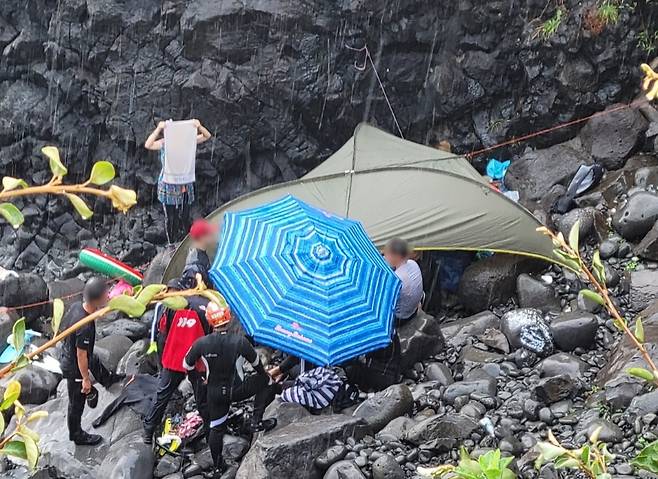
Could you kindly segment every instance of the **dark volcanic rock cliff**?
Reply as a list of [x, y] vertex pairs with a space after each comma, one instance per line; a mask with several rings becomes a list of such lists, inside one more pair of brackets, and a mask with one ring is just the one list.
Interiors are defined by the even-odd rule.
[[[634, 10], [622, 9], [619, 22], [597, 30], [590, 20], [594, 2], [565, 1], [565, 14], [556, 32], [546, 39], [540, 32], [543, 22], [554, 16], [555, 4], [541, 0], [513, 1], [248, 0], [244, 1], [191, 0], [1, 0], [0, 11], [0, 172], [38, 182], [48, 178], [39, 150], [45, 143], [60, 146], [74, 181], [86, 177], [94, 160], [109, 159], [120, 168], [120, 183], [137, 188], [144, 209], [117, 221], [100, 202], [91, 224], [72, 218], [64, 202], [39, 199], [27, 210], [28, 224], [16, 235], [5, 226], [0, 257], [3, 266], [18, 268], [47, 267], [56, 273], [64, 251], [100, 240], [107, 249], [139, 264], [163, 238], [153, 187], [159, 167], [156, 156], [140, 146], [149, 132], [160, 119], [198, 117], [216, 136], [200, 150], [198, 171], [202, 213], [243, 192], [301, 175], [345, 142], [358, 122], [366, 120], [396, 132], [392, 117], [370, 67], [360, 71], [365, 55], [348, 48], [368, 45], [405, 136], [420, 143], [447, 139], [460, 151], [485, 146], [599, 110], [612, 103], [630, 99], [637, 91], [640, 63], [646, 55], [637, 45], [643, 19], [651, 13], [642, 1]], [[541, 146], [560, 141], [576, 132], [562, 130], [559, 136], [543, 137]]]

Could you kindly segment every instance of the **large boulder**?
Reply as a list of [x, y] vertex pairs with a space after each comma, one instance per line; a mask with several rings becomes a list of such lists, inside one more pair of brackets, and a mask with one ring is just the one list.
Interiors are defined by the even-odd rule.
[[154, 374], [158, 372], [158, 354], [147, 354], [150, 341], [143, 339], [132, 344], [128, 350], [119, 361], [117, 367], [116, 372], [123, 375], [142, 374]]
[[406, 474], [393, 456], [389, 454], [384, 454], [384, 455], [376, 459], [372, 466], [372, 479], [405, 479]]
[[638, 240], [645, 236], [651, 229], [658, 218], [658, 196], [652, 193], [644, 191], [640, 191], [630, 195], [626, 203], [620, 208], [615, 213], [612, 220], [612, 226], [621, 236], [630, 241]]
[[493, 398], [496, 396], [497, 388], [496, 379], [489, 377], [483, 379], [467, 380], [454, 383], [446, 387], [442, 397], [444, 401], [452, 405], [459, 396], [469, 396], [472, 394], [484, 395]]
[[658, 259], [658, 221], [656, 221], [651, 229], [642, 239], [633, 250], [634, 254], [648, 260], [657, 261]]
[[553, 352], [553, 342], [549, 326], [544, 320], [542, 313], [539, 310], [530, 308], [521, 308], [523, 309], [512, 310], [506, 313], [501, 319], [501, 330], [507, 338], [512, 349], [524, 348], [542, 356], [547, 356]]
[[323, 477], [323, 479], [365, 479], [365, 477], [354, 461], [348, 460], [343, 460], [335, 463], [329, 468]]
[[[42, 277], [36, 274], [28, 273], [23, 273], [5, 272], [0, 282], [0, 305], [7, 307], [15, 307], [47, 301], [49, 296], [47, 284]], [[20, 317], [24, 317], [30, 321], [36, 319], [40, 316], [47, 313], [46, 305], [38, 305], [40, 306], [25, 308], [19, 308], [15, 311]]]
[[23, 404], [43, 404], [54, 394], [60, 381], [60, 376], [42, 368], [34, 365], [18, 371], [17, 373], [0, 381], [0, 386], [5, 388], [8, 381], [13, 380], [17, 380], [21, 385], [21, 394], [20, 399]]
[[384, 428], [390, 421], [396, 418], [412, 412], [414, 403], [413, 397], [409, 387], [403, 384], [391, 386], [384, 390], [375, 394], [359, 405], [352, 415], [357, 418], [363, 418], [373, 431], [377, 432]]
[[363, 419], [339, 415], [328, 416], [315, 416], [304, 418], [281, 428], [277, 428], [259, 437], [244, 458], [236, 475], [236, 479], [288, 479], [294, 477], [302, 477], [312, 479], [322, 477], [319, 471], [314, 466], [314, 459], [324, 451], [328, 445], [337, 440], [345, 441], [349, 437], [359, 439], [370, 430]]
[[541, 377], [549, 377], [558, 376], [562, 374], [566, 374], [576, 379], [582, 378], [584, 372], [588, 369], [588, 365], [583, 361], [573, 355], [565, 353], [557, 353], [542, 360], [538, 366]]
[[633, 108], [627, 108], [619, 109], [620, 105], [616, 104], [608, 106], [607, 110], [617, 110], [591, 118], [579, 134], [584, 148], [590, 153], [594, 160], [602, 164], [609, 170], [614, 170], [623, 167], [627, 158], [634, 152], [639, 145], [648, 126], [648, 123], [640, 111]]
[[115, 372], [120, 361], [132, 346], [133, 342], [127, 337], [119, 335], [111, 335], [98, 340], [96, 342], [94, 351], [99, 359], [108, 370]]
[[102, 338], [109, 336], [116, 335], [127, 337], [132, 341], [136, 341], [148, 337], [150, 330], [149, 325], [141, 321], [124, 318], [119, 318], [110, 322], [104, 322], [101, 327], [98, 328], [98, 335]]
[[460, 281], [458, 294], [461, 304], [470, 311], [475, 312], [483, 311], [492, 306], [504, 303], [514, 296], [516, 289], [516, 279], [521, 274], [539, 271], [542, 265], [536, 260], [516, 255], [497, 254], [476, 262], [467, 267]]
[[9, 336], [12, 332], [14, 323], [19, 319], [19, 317], [16, 312], [8, 310], [0, 310], [0, 349], [4, 350], [7, 344], [6, 341]]
[[582, 385], [579, 378], [575, 378], [568, 374], [561, 374], [559, 375], [546, 377], [540, 380], [534, 387], [534, 393], [539, 401], [547, 404], [551, 404], [561, 400], [573, 397], [581, 391]]
[[73, 303], [82, 299], [82, 292], [86, 282], [76, 277], [67, 279], [51, 281], [47, 283], [49, 298], [51, 301], [57, 298], [62, 299], [66, 307]]
[[566, 184], [573, 176], [581, 165], [592, 163], [590, 156], [581, 150], [580, 143], [576, 140], [552, 146], [546, 149], [525, 152], [522, 157], [512, 162], [505, 176], [505, 184], [509, 189], [519, 191], [523, 201], [537, 201], [543, 198], [553, 185], [560, 184]]
[[458, 319], [450, 322], [442, 323], [441, 329], [448, 344], [453, 347], [462, 347], [466, 342], [469, 337], [483, 334], [487, 329], [494, 328], [498, 328], [500, 323], [499, 319], [496, 315], [489, 311], [483, 311], [474, 315], [467, 317]]
[[175, 247], [170, 246], [163, 249], [151, 260], [147, 269], [144, 274], [144, 278], [143, 282], [144, 286], [151, 284], [160, 284], [164, 282], [164, 273], [176, 251]]
[[519, 305], [523, 308], [536, 308], [545, 312], [552, 311], [560, 311], [560, 301], [557, 297], [554, 289], [552, 286], [534, 278], [527, 274], [520, 274], [517, 279], [517, 294]]
[[447, 451], [453, 448], [463, 440], [469, 437], [478, 427], [477, 423], [467, 416], [459, 414], [442, 415], [432, 416], [418, 423], [407, 432], [406, 436], [406, 440], [414, 445], [443, 452]]
[[443, 336], [441, 328], [437, 319], [419, 310], [419, 313], [412, 319], [401, 324], [398, 329], [401, 349], [401, 366], [402, 370], [408, 369], [417, 362], [439, 353], [445, 349], [445, 340]]
[[141, 431], [137, 431], [124, 437], [110, 446], [106, 456], [98, 469], [97, 477], [104, 477], [116, 479], [153, 479], [154, 456], [153, 451], [151, 446], [144, 444]]
[[596, 316], [590, 313], [581, 311], [574, 311], [576, 312], [563, 313], [552, 321], [550, 327], [554, 342], [557, 347], [564, 351], [572, 351], [578, 347], [589, 348], [594, 344], [598, 327], [598, 322]]

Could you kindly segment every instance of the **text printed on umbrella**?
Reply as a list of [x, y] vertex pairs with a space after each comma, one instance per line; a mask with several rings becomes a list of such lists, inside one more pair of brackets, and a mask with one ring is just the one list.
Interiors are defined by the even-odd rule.
[[291, 331], [287, 329], [280, 325], [276, 325], [274, 329], [277, 332], [290, 338], [293, 338], [299, 340], [308, 344], [312, 344], [313, 340], [305, 336], [297, 331]]

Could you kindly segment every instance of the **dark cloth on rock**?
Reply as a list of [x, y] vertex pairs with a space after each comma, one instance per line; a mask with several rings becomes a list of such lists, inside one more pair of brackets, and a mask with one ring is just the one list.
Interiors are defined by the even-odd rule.
[[106, 422], [115, 414], [121, 410], [124, 406], [128, 406], [137, 414], [141, 417], [145, 417], [149, 412], [153, 404], [158, 387], [158, 378], [150, 375], [142, 374], [133, 376], [123, 388], [119, 396], [110, 403], [93, 423], [93, 427], [99, 427]]

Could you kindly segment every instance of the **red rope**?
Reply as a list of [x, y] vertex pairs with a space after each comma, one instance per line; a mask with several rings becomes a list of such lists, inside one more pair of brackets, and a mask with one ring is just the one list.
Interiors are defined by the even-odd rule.
[[466, 157], [470, 159], [478, 155], [506, 146], [518, 143], [536, 137], [544, 135], [557, 130], [578, 124], [600, 116], [604, 116], [624, 109], [637, 107], [649, 103], [647, 99], [642, 98], [626, 104], [610, 109], [597, 112], [588, 116], [569, 121], [564, 123], [515, 138], [500, 143], [489, 147], [473, 151], [464, 155]]

